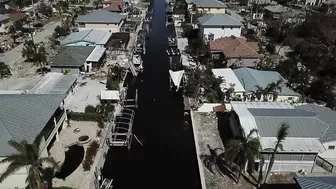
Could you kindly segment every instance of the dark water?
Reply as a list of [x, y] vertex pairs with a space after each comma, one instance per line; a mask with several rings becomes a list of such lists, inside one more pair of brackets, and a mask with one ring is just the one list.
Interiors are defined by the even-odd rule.
[[65, 159], [60, 171], [61, 172], [57, 172], [55, 175], [56, 178], [63, 179], [67, 177], [71, 174], [80, 166], [82, 161], [84, 157], [84, 149], [82, 146], [76, 145], [71, 145], [68, 150], [65, 154]]
[[103, 176], [114, 179], [114, 187], [117, 189], [153, 188], [158, 189], [172, 188], [177, 189], [197, 189], [201, 188], [192, 131], [183, 129], [184, 123], [184, 111], [182, 93], [176, 93], [174, 94], [170, 92], [168, 55], [165, 53], [168, 46], [167, 38], [170, 33], [165, 25], [165, 0], [154, 0], [152, 5], [154, 8], [154, 14], [152, 22], [152, 30], [147, 43], [146, 54], [144, 58], [144, 70], [143, 75], [139, 76], [134, 88], [128, 92], [132, 93], [136, 87], [139, 92], [139, 107], [136, 112], [135, 122], [133, 126], [134, 134], [144, 143], [144, 147], [140, 145], [134, 140], [130, 151], [119, 147], [111, 148], [108, 153], [103, 170]]

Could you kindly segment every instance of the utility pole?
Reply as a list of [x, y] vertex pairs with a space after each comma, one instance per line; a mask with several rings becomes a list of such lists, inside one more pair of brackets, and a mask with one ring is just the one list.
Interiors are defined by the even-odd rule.
[[36, 14], [35, 6], [34, 1], [35, 0], [31, 0], [32, 4], [33, 12], [34, 16], [32, 17], [35, 18]]

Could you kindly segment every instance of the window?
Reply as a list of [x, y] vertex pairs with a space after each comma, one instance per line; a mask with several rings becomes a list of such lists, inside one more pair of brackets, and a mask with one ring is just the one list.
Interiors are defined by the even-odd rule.
[[328, 146], [329, 151], [330, 150], [334, 150], [335, 148], [335, 146]]
[[109, 25], [108, 23], [107, 25]]
[[217, 10], [220, 10], [220, 8], [217, 8]]
[[231, 27], [231, 31], [233, 29], [232, 25]]
[[288, 100], [293, 100], [293, 97], [288, 97]]
[[111, 32], [111, 30], [108, 31]]
[[224, 30], [224, 28], [226, 27], [222, 26], [222, 30]]
[[211, 8], [208, 8], [208, 11], [211, 11]]

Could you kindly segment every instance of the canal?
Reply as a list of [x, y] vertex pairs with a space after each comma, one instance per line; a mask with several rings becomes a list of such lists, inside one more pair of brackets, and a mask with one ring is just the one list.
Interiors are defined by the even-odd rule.
[[143, 147], [134, 139], [130, 151], [121, 147], [110, 148], [103, 169], [103, 176], [114, 179], [114, 188], [119, 189], [153, 188], [158, 189], [183, 189], [200, 189], [201, 187], [192, 130], [191, 128], [185, 128], [184, 121], [184, 110], [182, 93], [174, 93], [170, 92], [170, 84], [168, 56], [166, 53], [168, 46], [167, 36], [171, 35], [165, 24], [165, 0], [154, 0], [151, 6], [154, 10], [152, 22], [152, 28], [146, 48], [146, 54], [144, 58], [144, 70], [143, 74], [139, 75], [134, 87], [128, 92], [133, 93], [137, 88], [139, 93], [139, 106], [137, 110], [133, 130], [134, 134], [142, 141]]

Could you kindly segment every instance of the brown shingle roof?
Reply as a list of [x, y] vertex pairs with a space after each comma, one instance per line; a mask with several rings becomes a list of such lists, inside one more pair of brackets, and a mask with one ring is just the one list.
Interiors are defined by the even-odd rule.
[[114, 11], [118, 12], [122, 10], [124, 8], [123, 5], [123, 1], [121, 0], [112, 0], [110, 1], [104, 1], [103, 4], [109, 4], [109, 6], [104, 8], [104, 10], [110, 11]]
[[11, 21], [15, 22], [23, 19], [27, 16], [25, 13], [19, 12], [13, 12], [15, 13], [11, 13], [9, 16]]
[[258, 58], [259, 56], [258, 52], [256, 51], [259, 51], [259, 47], [257, 42], [248, 42], [241, 38], [237, 38], [227, 37], [225, 38], [221, 38], [210, 42], [210, 50], [213, 51], [222, 51], [226, 57], [231, 58], [240, 58], [238, 57], [247, 58]]

